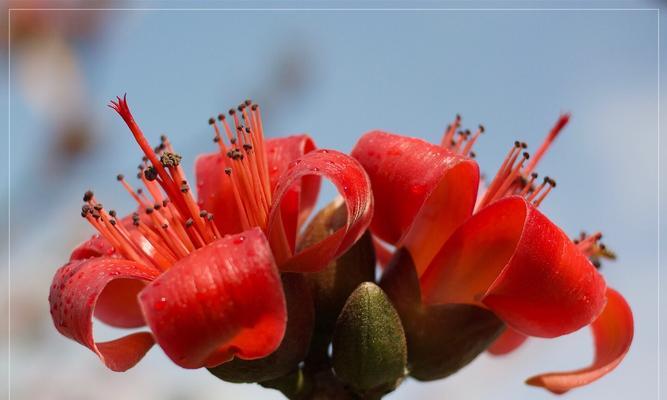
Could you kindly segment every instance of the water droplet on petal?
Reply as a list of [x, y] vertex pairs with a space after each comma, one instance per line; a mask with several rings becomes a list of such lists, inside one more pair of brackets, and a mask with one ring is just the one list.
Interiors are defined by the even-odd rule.
[[411, 185], [410, 191], [415, 195], [420, 195], [424, 193], [426, 189], [424, 185], [416, 184], [412, 186]]
[[163, 310], [166, 306], [167, 301], [165, 297], [161, 297], [161, 298], [157, 300], [154, 304], [154, 309], [157, 311]]

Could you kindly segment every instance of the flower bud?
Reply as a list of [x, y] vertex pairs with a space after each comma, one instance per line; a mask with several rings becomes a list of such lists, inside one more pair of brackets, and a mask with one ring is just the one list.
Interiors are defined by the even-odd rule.
[[[361, 283], [367, 281], [374, 281], [376, 261], [371, 234], [367, 231], [349, 250], [340, 257], [332, 262], [324, 269], [318, 272], [305, 274], [314, 299], [316, 319], [316, 329], [321, 332], [326, 332], [330, 333], [345, 302], [354, 289]], [[319, 241], [341, 228], [346, 222], [346, 209], [345, 204], [339, 201], [334, 201], [318, 212], [305, 230], [299, 245], [302, 248]]]
[[398, 314], [383, 291], [375, 283], [364, 282], [350, 295], [335, 325], [332, 343], [332, 355], [334, 371], [339, 380], [345, 383], [361, 394], [386, 392], [394, 389], [399, 381], [404, 376], [407, 359], [406, 341]]
[[314, 322], [314, 310], [309, 289], [302, 275], [295, 273], [283, 273], [281, 277], [286, 301], [288, 319], [284, 338], [276, 351], [264, 358], [253, 360], [234, 359], [230, 361], [209, 369], [212, 374], [225, 381], [237, 383], [262, 382], [281, 377], [293, 372], [297, 369], [299, 363], [304, 359], [310, 343]]
[[411, 376], [419, 380], [426, 381], [444, 378], [456, 372], [468, 364], [490, 345], [504, 331], [504, 324], [491, 312], [475, 306], [454, 304], [432, 306], [422, 305], [419, 283], [413, 261], [407, 250], [399, 249], [390, 263], [384, 271], [379, 285], [386, 292], [400, 316], [406, 335], [408, 351], [408, 367]]

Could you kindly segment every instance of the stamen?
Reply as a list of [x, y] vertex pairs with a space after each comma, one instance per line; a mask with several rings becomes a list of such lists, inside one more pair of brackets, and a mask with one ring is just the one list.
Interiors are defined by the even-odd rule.
[[569, 113], [567, 113], [560, 116], [558, 120], [549, 133], [543, 142], [535, 153], [533, 158], [526, 168], [525, 174], [528, 174], [534, 171], [534, 170], [543, 156], [554, 141], [558, 135], [567, 124], [571, 116]]
[[485, 129], [483, 125], [480, 124], [477, 130], [470, 140], [467, 141], [466, 145], [463, 149], [461, 153], [462, 155], [466, 156], [470, 156], [474, 158], [473, 152], [471, 152], [472, 148], [480, 135], [484, 133]]
[[454, 121], [448, 127], [445, 131], [442, 138], [441, 142], [441, 146], [447, 148], [451, 148], [450, 144], [454, 137], [456, 132], [460, 126], [461, 120], [461, 115], [457, 114]]

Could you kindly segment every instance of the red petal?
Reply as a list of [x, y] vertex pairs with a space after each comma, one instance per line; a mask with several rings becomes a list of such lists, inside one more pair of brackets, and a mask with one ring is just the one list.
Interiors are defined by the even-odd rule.
[[117, 279], [109, 282], [98, 298], [94, 313], [95, 317], [101, 321], [115, 327], [126, 328], [131, 328], [140, 327], [145, 325], [145, 321], [137, 300], [138, 293], [146, 286], [145, 282], [129, 279]]
[[185, 368], [213, 367], [236, 356], [246, 359], [260, 358], [273, 352], [279, 345], [284, 335], [286, 320], [286, 306], [280, 278], [271, 254], [269, 244], [261, 230], [255, 228], [238, 235], [227, 236], [196, 251], [176, 263], [140, 293], [139, 300], [147, 322], [160, 346], [175, 363]]
[[[347, 251], [361, 236], [369, 226], [373, 212], [373, 197], [371, 192], [369, 179], [362, 167], [356, 160], [342, 153], [331, 150], [318, 150], [309, 153], [294, 161], [286, 172], [281, 176], [274, 195], [274, 200], [270, 211], [268, 227], [272, 246], [275, 250], [281, 244], [274, 238], [280, 234], [278, 230], [282, 207], [278, 209], [293, 183], [307, 176], [322, 176], [329, 179], [336, 187], [346, 203], [347, 219], [345, 226], [339, 229], [324, 239], [302, 250], [288, 259], [278, 258], [279, 268], [283, 271], [292, 271], [296, 272], [317, 271], [327, 266], [330, 261]], [[280, 251], [273, 251], [279, 257]]]
[[543, 387], [557, 394], [562, 394], [573, 388], [588, 384], [600, 378], [610, 372], [621, 362], [628, 351], [633, 339], [634, 327], [632, 311], [623, 297], [613, 289], [607, 288], [607, 303], [603, 312], [591, 326], [595, 341], [595, 359], [591, 366], [576, 371], [542, 374], [530, 378], [525, 382], [530, 385]]
[[228, 167], [226, 158], [218, 152], [198, 156], [195, 162], [195, 171], [197, 186], [198, 203], [200, 208], [212, 213], [217, 217], [214, 220], [222, 235], [241, 232], [242, 229], [237, 206], [232, 187], [228, 178], [224, 172], [224, 168]]
[[363, 166], [371, 180], [376, 203], [376, 209], [371, 226], [373, 233], [390, 244], [408, 247], [420, 275], [437, 251], [456, 228], [471, 215], [476, 197], [479, 179], [479, 169], [474, 161], [419, 139], [396, 135], [379, 131], [374, 131], [363, 135], [351, 153]]
[[[307, 219], [316, 203], [321, 181], [320, 175], [308, 175], [291, 185], [281, 202], [282, 219], [288, 241], [292, 250], [295, 248], [295, 239], [300, 227]], [[265, 142], [271, 189], [273, 193], [282, 175], [289, 167], [290, 163], [315, 149], [315, 145], [312, 139], [306, 135], [296, 135], [288, 137], [270, 139]]]
[[527, 338], [528, 337], [510, 328], [506, 328], [504, 332], [493, 343], [487, 350], [491, 355], [499, 356], [507, 354], [512, 352], [518, 348], [526, 341]]
[[573, 332], [591, 323], [603, 309], [605, 302], [605, 285], [604, 280], [587, 258], [581, 253], [567, 235], [522, 197], [515, 196], [503, 199], [485, 208], [471, 218], [456, 231], [440, 250], [421, 278], [422, 294], [427, 304], [468, 303], [488, 307], [511, 327], [528, 336], [553, 337]]
[[128, 279], [144, 281], [149, 281], [155, 278], [159, 273], [154, 269], [132, 261], [103, 257], [73, 261], [60, 268], [55, 274], [49, 297], [52, 318], [58, 331], [64, 335], [86, 346], [97, 354], [107, 367], [115, 371], [124, 371], [135, 365], [151, 347], [154, 343], [150, 333], [136, 333], [110, 342], [96, 343], [93, 338], [93, 329], [92, 318], [96, 303], [100, 295], [108, 284], [117, 279]]
[[73, 250], [70, 256], [70, 261], [82, 260], [94, 257], [110, 256], [114, 253], [114, 249], [107, 240], [99, 235], [94, 235], [88, 240], [82, 243]]

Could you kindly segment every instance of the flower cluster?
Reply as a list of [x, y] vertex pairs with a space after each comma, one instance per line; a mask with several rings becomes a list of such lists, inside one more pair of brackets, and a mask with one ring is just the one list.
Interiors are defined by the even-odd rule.
[[[540, 147], [530, 156], [525, 143], [515, 142], [491, 181], [482, 181], [473, 148], [485, 130], [481, 124], [475, 132], [460, 129], [460, 116], [447, 128], [440, 144], [380, 131], [365, 133], [348, 156], [335, 150], [318, 150], [309, 135], [266, 139], [259, 106], [249, 100], [209, 121], [218, 150], [195, 160], [196, 195], [181, 165], [182, 159], [165, 135], [156, 148], [150, 145], [122, 97], [109, 104], [122, 117], [145, 156], [136, 173], [142, 187], [135, 189], [121, 174], [116, 178], [137, 203], [136, 211], [124, 217], [104, 207], [90, 190], [84, 194], [81, 215], [99, 233], [73, 250], [69, 261], [55, 273], [49, 296], [52, 319], [59, 332], [93, 350], [110, 370], [123, 371], [135, 365], [156, 342], [177, 366], [208, 369], [219, 378], [234, 382], [255, 382], [280, 390], [289, 398], [378, 396], [395, 389], [408, 374], [419, 380], [441, 379], [455, 372], [486, 350], [498, 355], [512, 351], [528, 337], [556, 338], [590, 325], [595, 338], [595, 362], [577, 371], [541, 374], [526, 381], [559, 394], [602, 377], [620, 363], [633, 341], [632, 311], [619, 293], [608, 287], [598, 269], [602, 258], [613, 258], [613, 253], [600, 243], [601, 234], [582, 235], [573, 241], [538, 209], [557, 183], [549, 177], [539, 180], [535, 168], [570, 118], [563, 114]], [[94, 341], [92, 316], [114, 327], [125, 328], [148, 326], [148, 330], [103, 343]], [[335, 184], [340, 196], [311, 219], [322, 176]], [[381, 277], [375, 285], [376, 259], [382, 267]]]

